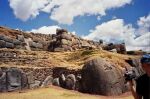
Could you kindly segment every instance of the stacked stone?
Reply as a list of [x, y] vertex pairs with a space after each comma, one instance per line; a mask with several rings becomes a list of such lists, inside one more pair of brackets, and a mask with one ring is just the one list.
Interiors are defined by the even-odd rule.
[[54, 48], [54, 51], [71, 51], [72, 50], [71, 45], [72, 47], [72, 36], [68, 34], [68, 31], [63, 29], [59, 30], [57, 30], [57, 32], [56, 36], [57, 34], [56, 39], [56, 45], [55, 43], [56, 48]]
[[25, 49], [25, 45], [26, 45], [24, 36], [22, 35], [17, 35], [15, 41], [14, 39], [14, 44], [16, 49]]
[[[113, 52], [121, 53], [122, 54], [126, 54], [126, 48], [124, 43], [120, 44], [115, 44], [111, 43], [109, 44], [104, 46], [103, 49], [106, 50]], [[116, 50], [116, 51], [115, 52], [115, 50]]]
[[81, 40], [81, 38], [74, 35], [72, 35], [73, 39], [72, 40], [72, 49], [75, 50], [82, 48], [81, 47], [81, 43], [82, 45]]
[[38, 42], [35, 42], [31, 40], [29, 43], [29, 45], [32, 51], [33, 50], [43, 50], [43, 44]]
[[[8, 36], [1, 34], [0, 35], [0, 48], [6, 48], [15, 49], [13, 48], [18, 49], [24, 49], [25, 51], [25, 49], [29, 50], [25, 47], [28, 46], [32, 49], [30, 50], [47, 50], [48, 46], [51, 39], [51, 36], [50, 35], [38, 34], [38, 35], [30, 33], [26, 34], [28, 33], [21, 33], [23, 34], [16, 35], [16, 38], [15, 36], [13, 37]], [[48, 40], [49, 38], [50, 40]], [[27, 44], [28, 43], [30, 44]]]
[[52, 38], [52, 42], [50, 44], [48, 49], [51, 51], [71, 51], [85, 48], [86, 49], [94, 49], [99, 48], [97, 49], [101, 48], [101, 45], [99, 43], [92, 41], [83, 39], [79, 37], [77, 37], [77, 36], [70, 33], [66, 30], [64, 29], [57, 29], [56, 35], [53, 35]]
[[0, 48], [8, 48], [12, 49], [16, 48], [19, 49], [23, 49], [24, 43], [24, 37], [21, 35], [17, 35], [16, 39], [11, 38], [7, 36], [1, 35], [0, 36]]

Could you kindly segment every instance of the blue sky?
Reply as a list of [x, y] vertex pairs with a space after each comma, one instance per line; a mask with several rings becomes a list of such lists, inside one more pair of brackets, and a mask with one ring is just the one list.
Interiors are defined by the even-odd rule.
[[[33, 1], [29, 0], [0, 0], [0, 25], [3, 26], [9, 27], [15, 29], [20, 29], [26, 31], [33, 31], [38, 32], [43, 26], [45, 31], [46, 29], [50, 30], [51, 26], [59, 27], [64, 28], [71, 32], [75, 32], [77, 36], [78, 35], [84, 37], [88, 39], [96, 40], [101, 39], [106, 39], [106, 41], [110, 41], [116, 39], [116, 38], [111, 37], [106, 38], [110, 33], [112, 37], [113, 36], [117, 35], [117, 32], [124, 32], [120, 35], [127, 31], [132, 31], [131, 37], [132, 34], [134, 42], [128, 42], [126, 43], [130, 46], [134, 45], [136, 50], [137, 49], [141, 49], [144, 47], [137, 44], [130, 44], [135, 42], [137, 38], [137, 35], [142, 37], [143, 36], [148, 33], [148, 37], [149, 35], [150, 28], [149, 26], [145, 26], [142, 24], [149, 24], [150, 8], [150, 0], [98, 0], [91, 2], [93, 0], [87, 0], [86, 4], [81, 0], [65, 0], [61, 2], [63, 0], [37, 0]], [[147, 51], [150, 48], [149, 45], [144, 43], [148, 49], [146, 48]], [[138, 22], [143, 22], [143, 19], [145, 23], [141, 23], [142, 25], [138, 24]], [[113, 31], [113, 29], [117, 29], [121, 31]], [[107, 29], [108, 28], [113, 28], [109, 30], [111, 31], [106, 31]], [[123, 38], [122, 37], [122, 36], [118, 36], [117, 38]], [[114, 27], [110, 25], [114, 23]], [[117, 26], [121, 24], [121, 27]], [[130, 48], [128, 49], [132, 49], [134, 48]]]

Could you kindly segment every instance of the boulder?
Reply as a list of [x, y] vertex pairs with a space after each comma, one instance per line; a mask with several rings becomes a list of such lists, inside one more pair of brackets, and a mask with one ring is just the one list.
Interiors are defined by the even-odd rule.
[[3, 40], [10, 43], [13, 43], [13, 39], [9, 37], [5, 36], [4, 36]]
[[29, 41], [29, 46], [33, 48], [36, 48], [36, 43], [32, 41]]
[[14, 39], [13, 42], [14, 45], [21, 45], [22, 43], [22, 42], [16, 39]]
[[36, 43], [36, 48], [43, 49], [43, 45], [40, 43]]
[[51, 76], [50, 76], [46, 77], [46, 78], [42, 83], [41, 87], [46, 87], [50, 85], [52, 85], [53, 77]]
[[79, 90], [83, 89], [81, 87], [81, 79], [82, 79], [81, 75], [77, 75], [76, 79], [75, 90], [81, 91]]
[[81, 73], [82, 77], [82, 87], [81, 91], [84, 92], [90, 93], [93, 94], [97, 94], [109, 96], [112, 95], [118, 95], [123, 93], [125, 89], [124, 82], [125, 82], [124, 79], [123, 74], [121, 74], [121, 73], [112, 63], [108, 62], [105, 59], [98, 57], [96, 58], [95, 58], [87, 62], [82, 69]]
[[110, 50], [110, 52], [112, 52], [117, 53], [117, 49], [114, 49]]
[[24, 72], [20, 69], [13, 67], [11, 68], [10, 68], [6, 71], [7, 81], [7, 90], [9, 91], [13, 91], [21, 89], [24, 87], [25, 87], [26, 84], [27, 86], [27, 81], [24, 81], [26, 80], [22, 77], [26, 77], [22, 75], [24, 75]]
[[66, 81], [66, 88], [72, 90], [74, 90], [75, 89], [76, 79], [74, 74], [70, 74], [68, 75], [67, 75], [66, 79], [65, 83]]
[[65, 39], [62, 39], [61, 42], [62, 45], [68, 45], [69, 43], [69, 41]]
[[21, 89], [25, 89], [29, 88], [28, 78], [26, 74], [27, 73], [22, 72], [21, 79]]
[[54, 80], [53, 78], [52, 84], [55, 86], [60, 86], [59, 79], [60, 78], [55, 78]]
[[66, 82], [65, 84], [66, 79], [64, 74], [61, 74], [59, 78], [60, 87], [65, 88], [66, 86]]
[[61, 34], [60, 38], [61, 36], [61, 40], [62, 39], [70, 40], [71, 42], [72, 38], [71, 35], [66, 33], [62, 34]]
[[44, 46], [40, 43], [35, 43], [37, 42], [30, 41], [29, 43], [30, 47], [35, 48], [37, 48], [42, 49], [43, 47]]
[[30, 84], [34, 84], [35, 82], [35, 80], [33, 72], [29, 72], [26, 74], [27, 76], [29, 86]]
[[40, 87], [41, 81], [35, 80], [35, 83], [31, 84], [30, 85], [30, 89], [35, 89]]
[[22, 35], [17, 35], [17, 39], [22, 42], [24, 42], [24, 36]]
[[88, 49], [90, 46], [90, 44], [88, 42], [84, 41], [81, 42], [81, 47], [84, 48]]
[[6, 43], [5, 47], [8, 48], [14, 49], [12, 48], [14, 48], [14, 44], [12, 43], [6, 42]]
[[6, 44], [6, 42], [4, 40], [0, 40], [0, 48], [5, 48]]

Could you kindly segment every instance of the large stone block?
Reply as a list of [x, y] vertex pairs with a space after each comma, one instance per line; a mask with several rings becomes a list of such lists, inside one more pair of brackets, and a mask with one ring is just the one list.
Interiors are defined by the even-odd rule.
[[125, 89], [124, 80], [123, 73], [122, 75], [120, 71], [119, 73], [119, 71], [112, 63], [108, 62], [105, 60], [99, 57], [94, 59], [93, 59], [87, 62], [82, 69], [82, 73], [81, 71], [82, 77], [82, 91], [85, 92], [91, 93], [93, 94], [108, 95], [106, 96], [113, 95], [118, 95], [123, 93]]
[[50, 76], [46, 77], [46, 78], [42, 83], [41, 87], [46, 87], [50, 85], [52, 85], [53, 77], [51, 76]]
[[24, 36], [22, 35], [17, 35], [17, 39], [22, 42], [24, 42]]
[[75, 89], [76, 79], [74, 74], [71, 74], [67, 75], [65, 82], [66, 82], [66, 88], [72, 90], [74, 90]]
[[66, 45], [71, 46], [72, 44], [72, 42], [68, 40], [64, 39], [61, 40], [61, 45]]
[[14, 39], [13, 42], [14, 45], [21, 45], [22, 43], [22, 42], [16, 39]]
[[71, 42], [72, 38], [71, 35], [66, 33], [62, 34], [61, 34], [60, 38], [61, 36], [61, 40], [62, 39], [70, 40]]
[[5, 35], [3, 40], [10, 43], [13, 43], [13, 39], [9, 37], [6, 36]]
[[27, 85], [27, 79], [26, 79], [22, 77], [26, 77], [22, 75], [24, 75], [24, 72], [20, 69], [13, 67], [11, 68], [10, 68], [6, 71], [7, 81], [7, 90], [10, 91], [20, 90], [21, 89]]
[[6, 42], [4, 40], [0, 40], [0, 48], [5, 48], [6, 44]]
[[37, 48], [42, 49], [43, 47], [44, 46], [40, 43], [35, 43], [37, 42], [30, 41], [29, 43], [30, 47], [35, 48]]
[[43, 45], [40, 43], [36, 43], [36, 48], [43, 49]]
[[26, 74], [27, 76], [29, 86], [30, 84], [34, 84], [35, 82], [35, 78], [33, 72], [29, 72]]
[[14, 44], [12, 43], [6, 42], [6, 43], [5, 47], [8, 48], [14, 49], [12, 48], [14, 48]]

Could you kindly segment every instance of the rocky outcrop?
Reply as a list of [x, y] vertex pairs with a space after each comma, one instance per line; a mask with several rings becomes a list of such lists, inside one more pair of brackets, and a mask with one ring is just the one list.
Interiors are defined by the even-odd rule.
[[71, 51], [81, 49], [85, 48], [83, 49], [101, 49], [101, 45], [97, 42], [87, 40], [81, 39], [83, 38], [77, 37], [77, 36], [70, 33], [66, 30], [62, 29], [57, 29], [57, 31], [56, 35], [53, 35], [52, 38], [53, 39], [49, 46], [49, 50], [52, 51]]
[[41, 51], [45, 50], [57, 52], [68, 51], [73, 51], [81, 49], [97, 49], [101, 50], [102, 49], [107, 50], [112, 52], [123, 53], [121, 54], [126, 54], [126, 50], [125, 45], [124, 43], [120, 44], [112, 44], [114, 43], [107, 44], [103, 44], [103, 41], [101, 40], [98, 42], [95, 41], [82, 39], [82, 38], [72, 34], [66, 30], [64, 29], [57, 29], [56, 34], [49, 35], [37, 33], [27, 33], [22, 31], [10, 29], [2, 27], [0, 27], [0, 48], [6, 48], [15, 49], [13, 48], [20, 49], [24, 49], [31, 51], [29, 50], [36, 51]]
[[125, 86], [124, 85], [124, 80], [123, 75], [119, 71], [112, 63], [108, 62], [105, 60], [101, 58], [96, 58], [91, 60], [86, 63], [85, 64], [81, 72], [82, 79], [80, 80], [82, 80], [81, 85], [81, 89], [79, 89], [83, 92], [91, 93], [93, 94], [108, 95], [106, 96], [111, 95], [118, 95], [123, 93], [124, 91]]
[[0, 27], [0, 48], [4, 48], [17, 49], [32, 50], [34, 51], [35, 50], [47, 50], [49, 43], [51, 40], [51, 35], [42, 34], [36, 33], [27, 33], [19, 30], [15, 30], [4, 27]]
[[124, 54], [128, 53], [126, 51], [125, 43], [120, 44], [116, 44], [110, 43], [111, 44], [107, 44], [102, 47], [104, 48], [102, 49], [107, 50], [111, 52], [115, 52], [123, 54]]

